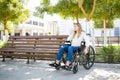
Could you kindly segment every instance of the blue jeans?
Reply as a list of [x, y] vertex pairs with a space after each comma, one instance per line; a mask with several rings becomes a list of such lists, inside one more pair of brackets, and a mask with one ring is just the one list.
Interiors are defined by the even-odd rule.
[[62, 46], [61, 46], [57, 55], [56, 60], [60, 61], [62, 58], [64, 52], [68, 52], [67, 61], [68, 61], [72, 62], [72, 58], [73, 54], [76, 50], [80, 50], [80, 46], [72, 46], [64, 45]]

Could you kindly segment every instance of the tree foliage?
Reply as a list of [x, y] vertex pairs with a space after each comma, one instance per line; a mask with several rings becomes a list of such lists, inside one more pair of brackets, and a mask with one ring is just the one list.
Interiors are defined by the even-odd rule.
[[[42, 4], [41, 2], [40, 5], [37, 7], [36, 8], [37, 12], [33, 13], [35, 14], [33, 15], [43, 18], [45, 13], [46, 11], [47, 13], [52, 15], [53, 13], [53, 8], [51, 4], [50, 5], [50, 0], [42, 0]], [[52, 11], [52, 12], [51, 13], [51, 11]]]
[[[103, 24], [104, 24], [103, 20], [99, 20], [95, 19], [94, 22], [94, 28], [103, 28]], [[109, 21], [111, 22], [106, 22], [106, 28], [113, 28], [114, 24], [113, 25], [113, 21]]]
[[23, 4], [20, 2], [18, 1], [20, 0], [0, 0], [0, 22], [4, 25], [4, 29], [8, 29], [8, 25], [7, 27], [8, 22], [14, 22], [19, 23], [17, 22], [22, 22], [28, 18], [29, 14], [29, 10], [25, 9]]
[[93, 16], [93, 20], [96, 21], [96, 22], [100, 28], [100, 24], [104, 22], [102, 21], [105, 20], [106, 28], [112, 28], [113, 26], [113, 20], [117, 19], [115, 18], [120, 18], [120, 1], [118, 0], [113, 0], [115, 1], [109, 0], [97, 0], [97, 3], [95, 11]]
[[[59, 0], [57, 4], [53, 6], [50, 4], [50, 0], [43, 0], [43, 3], [39, 4], [41, 5], [36, 8], [37, 12], [34, 14], [40, 15], [38, 16], [43, 16], [46, 11], [48, 14], [55, 14], [53, 13], [58, 14], [62, 17], [66, 19], [67, 18], [72, 18], [77, 20], [78, 23], [79, 18], [81, 18], [86, 17], [81, 10], [79, 4], [77, 0]], [[92, 15], [90, 14], [92, 10], [94, 5], [93, 4], [94, 1], [92, 0], [80, 0], [83, 8], [84, 8], [84, 12], [85, 11], [87, 16], [90, 17], [88, 16], [89, 14]]]
[[[41, 17], [42, 16], [43, 18], [44, 13], [47, 12], [49, 14], [55, 14], [53, 13], [58, 14], [62, 17], [66, 19], [67, 18], [72, 18], [77, 20], [77, 23], [79, 18], [83, 18], [84, 16], [81, 10], [80, 9], [79, 5], [77, 1], [78, 0], [59, 0], [57, 4], [53, 5], [50, 4], [50, 0], [43, 0], [43, 3], [39, 4], [41, 5], [36, 8], [37, 12], [35, 14]], [[93, 0], [82, 0], [83, 6], [87, 14], [89, 14], [91, 12], [93, 5]]]
[[84, 17], [78, 5], [78, 3], [71, 0], [62, 0], [58, 2], [54, 7], [54, 11], [55, 13], [60, 15], [61, 16], [66, 19], [66, 18], [70, 18], [70, 17], [77, 20], [77, 23], [79, 18], [83, 18]]

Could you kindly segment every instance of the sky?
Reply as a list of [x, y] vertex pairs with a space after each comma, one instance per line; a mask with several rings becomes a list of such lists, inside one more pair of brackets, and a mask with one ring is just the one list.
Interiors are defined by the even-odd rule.
[[29, 0], [29, 2], [27, 4], [27, 8], [31, 10], [31, 11], [35, 11], [35, 7], [38, 6], [39, 6], [40, 0]]

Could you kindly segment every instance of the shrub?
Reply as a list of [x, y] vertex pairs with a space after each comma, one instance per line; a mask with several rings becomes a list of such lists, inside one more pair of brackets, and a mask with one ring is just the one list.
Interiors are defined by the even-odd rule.
[[119, 55], [114, 57], [114, 62], [120, 62], [120, 46], [116, 46], [116, 55]]
[[116, 48], [114, 46], [110, 45], [108, 46], [103, 46], [101, 50], [101, 53], [104, 54], [103, 57], [104, 61], [110, 63], [114, 62], [114, 58], [115, 56], [111, 54], [116, 54]]
[[4, 42], [0, 41], [0, 48], [5, 48], [7, 44], [7, 42]]
[[96, 56], [96, 61], [98, 62], [102, 62], [115, 63], [120, 63], [120, 46], [114, 46], [110, 45], [108, 46], [104, 46], [100, 48], [97, 48], [96, 50], [96, 54], [102, 54], [104, 55], [100, 55]]

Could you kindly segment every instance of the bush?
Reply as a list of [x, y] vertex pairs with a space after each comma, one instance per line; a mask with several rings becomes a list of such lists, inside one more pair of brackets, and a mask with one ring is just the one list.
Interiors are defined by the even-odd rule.
[[114, 57], [114, 62], [120, 62], [120, 46], [116, 46], [116, 55], [119, 55]]
[[[103, 55], [103, 57], [104, 61], [109, 63], [114, 62], [114, 55], [111, 55], [116, 53], [116, 51], [115, 53], [116, 49], [114, 46], [110, 45], [108, 46], [103, 46], [102, 49], [102, 53], [106, 55]], [[107, 57], [107, 55], [108, 55], [108, 56]]]
[[[104, 46], [100, 48], [99, 48], [96, 50], [97, 54], [104, 54], [96, 57], [98, 58], [95, 59], [99, 58], [99, 62], [100, 61], [104, 62], [102, 61], [110, 63], [116, 62], [114, 63], [119, 62], [120, 62], [120, 46], [114, 46], [110, 45], [108, 46]], [[117, 55], [119, 56], [114, 56]]]
[[5, 48], [7, 44], [7, 42], [0, 41], [0, 48]]

